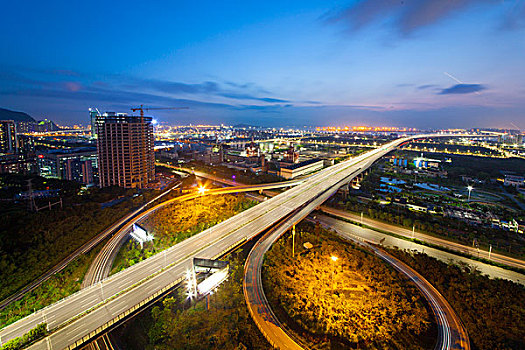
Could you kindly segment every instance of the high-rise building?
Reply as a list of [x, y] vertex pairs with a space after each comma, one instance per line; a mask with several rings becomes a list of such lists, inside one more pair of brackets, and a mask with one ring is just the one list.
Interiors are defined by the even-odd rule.
[[129, 116], [125, 114], [106, 113], [96, 118], [97, 145], [99, 160], [99, 178], [101, 187], [116, 185], [127, 188], [144, 188], [149, 183], [153, 181], [155, 176], [154, 141], [152, 118], [144, 116]]
[[0, 153], [5, 154], [11, 154], [17, 152], [17, 139], [15, 122], [12, 120], [0, 120]]
[[97, 138], [96, 129], [96, 120], [99, 115], [100, 117], [100, 113], [97, 108], [89, 108], [90, 118], [91, 133], [91, 137], [92, 139], [96, 139]]

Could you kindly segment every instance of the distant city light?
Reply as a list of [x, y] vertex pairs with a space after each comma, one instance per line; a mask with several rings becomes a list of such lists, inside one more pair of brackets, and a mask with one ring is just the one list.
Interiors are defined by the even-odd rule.
[[334, 262], [338, 260], [338, 257], [334, 256], [331, 256], [332, 261], [334, 261]]

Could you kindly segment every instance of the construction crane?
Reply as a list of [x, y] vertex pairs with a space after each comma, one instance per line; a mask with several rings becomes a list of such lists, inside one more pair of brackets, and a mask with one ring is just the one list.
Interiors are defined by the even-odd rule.
[[[144, 111], [155, 110], [175, 110], [188, 109], [188, 107], [147, 107], [145, 108], [142, 103], [139, 107], [131, 108], [132, 112], [140, 111], [140, 115], [141, 123], [144, 123]], [[141, 164], [145, 164], [146, 162], [145, 141], [145, 136], [143, 133], [140, 138], [141, 150]]]
[[176, 110], [189, 109], [189, 107], [164, 107], [166, 108], [160, 107], [144, 107], [141, 103], [140, 107], [131, 108], [131, 109], [133, 112], [140, 111], [140, 116], [143, 117], [144, 117], [144, 111], [155, 110]]

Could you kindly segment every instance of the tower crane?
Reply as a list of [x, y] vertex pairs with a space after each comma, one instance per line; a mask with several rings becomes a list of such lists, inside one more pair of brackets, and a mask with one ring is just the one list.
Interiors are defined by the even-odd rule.
[[141, 103], [140, 107], [131, 108], [131, 109], [133, 112], [140, 111], [140, 116], [143, 117], [144, 117], [144, 111], [155, 110], [176, 110], [189, 109], [189, 107], [144, 107]]
[[[144, 111], [155, 110], [175, 110], [188, 109], [188, 107], [144, 107], [142, 103], [140, 106], [141, 107], [137, 107], [131, 108], [132, 112], [140, 111], [141, 123], [145, 122], [144, 121]], [[145, 137], [145, 133], [143, 133], [140, 138], [141, 150], [141, 167], [143, 167], [146, 162]]]

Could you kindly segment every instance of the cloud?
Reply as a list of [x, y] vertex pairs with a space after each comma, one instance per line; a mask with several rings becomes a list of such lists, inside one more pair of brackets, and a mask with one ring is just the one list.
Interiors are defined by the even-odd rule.
[[354, 3], [342, 10], [335, 13], [330, 14], [324, 17], [331, 23], [342, 22], [346, 23], [352, 31], [356, 31], [377, 21], [382, 21], [392, 19], [395, 27], [404, 35], [408, 35], [419, 29], [436, 23], [456, 13], [464, 10], [473, 5], [488, 4], [498, 5], [498, 3], [492, 0], [362, 0]]
[[502, 29], [509, 30], [514, 30], [519, 29], [525, 27], [525, 2], [521, 1], [515, 1], [513, 5], [509, 8], [504, 17], [502, 23]]
[[[131, 78], [127, 77], [121, 88], [136, 90], [149, 90], [166, 94], [175, 95], [179, 94], [200, 95], [206, 95], [217, 96], [242, 101], [249, 100], [270, 103], [288, 103], [288, 100], [264, 96], [260, 97], [257, 93], [262, 89], [256, 88], [253, 83], [237, 84], [231, 82], [219, 83], [221, 82], [208, 81], [200, 83], [189, 83], [160, 80], [141, 79]], [[225, 84], [229, 88], [224, 88]]]
[[439, 87], [437, 85], [433, 84], [424, 84], [426, 85], [421, 85], [416, 88], [419, 90], [423, 90], [433, 88]]
[[66, 90], [73, 92], [79, 91], [82, 89], [82, 85], [80, 83], [76, 82], [65, 82], [64, 85]]
[[216, 95], [223, 97], [231, 99], [242, 100], [249, 100], [265, 102], [272, 103], [283, 103], [290, 102], [287, 100], [279, 99], [275, 98], [263, 97], [259, 97], [249, 94], [244, 93], [226, 92], [220, 92]]
[[445, 89], [441, 90], [438, 94], [442, 95], [449, 94], [464, 94], [475, 93], [486, 89], [486, 87], [480, 84], [457, 84]]
[[[194, 101], [201, 100], [205, 102], [212, 101], [234, 106], [255, 103], [265, 104], [286, 103], [292, 103], [288, 100], [269, 96], [260, 92], [264, 90], [252, 83], [242, 83], [211, 81], [206, 81], [195, 83], [190, 83], [157, 79], [146, 79], [116, 74], [112, 74], [99, 77], [84, 78], [83, 74], [66, 70], [36, 70], [32, 68], [14, 67], [1, 67], [0, 72], [0, 93], [7, 95], [41, 96], [48, 94], [58, 99], [60, 95], [67, 99], [72, 99], [71, 93], [75, 92], [74, 100], [81, 96], [92, 96], [93, 99], [106, 101], [104, 94], [127, 101], [126, 96], [135, 96], [139, 93], [149, 97], [154, 96], [167, 99], [186, 99]], [[70, 80], [71, 76], [79, 77], [74, 81]], [[151, 103], [145, 99], [143, 103]]]
[[125, 81], [122, 87], [133, 89], [148, 89], [171, 94], [178, 94], [182, 93], [189, 94], [207, 94], [219, 92], [220, 90], [219, 84], [216, 82], [208, 81], [200, 83], [186, 83], [162, 80], [144, 79], [138, 79], [129, 77], [125, 77]]

